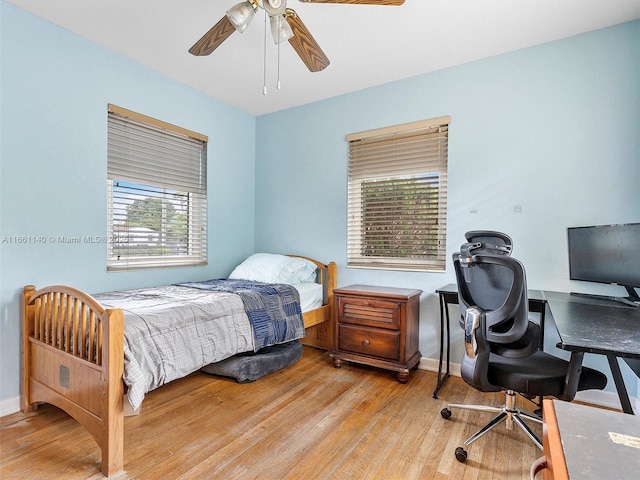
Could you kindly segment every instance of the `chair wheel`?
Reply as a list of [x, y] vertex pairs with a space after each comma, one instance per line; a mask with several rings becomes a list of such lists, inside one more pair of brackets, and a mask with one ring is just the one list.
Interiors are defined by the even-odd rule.
[[452, 415], [451, 409], [445, 408], [441, 410], [440, 415], [441, 413], [442, 418], [447, 419], [449, 419]]
[[455, 456], [458, 461], [462, 463], [465, 463], [467, 459], [467, 452], [461, 447], [457, 447], [455, 451]]

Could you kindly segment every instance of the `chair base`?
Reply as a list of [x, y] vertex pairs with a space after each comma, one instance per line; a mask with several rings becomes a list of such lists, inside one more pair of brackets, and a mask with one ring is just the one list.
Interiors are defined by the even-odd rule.
[[[504, 405], [500, 407], [496, 407], [480, 405], [450, 404], [441, 411], [441, 416], [446, 419], [450, 418], [452, 414], [450, 408], [456, 408], [497, 413], [496, 417], [470, 437], [464, 443], [465, 447], [481, 437], [495, 427], [505, 421], [508, 430], [512, 430], [514, 423], [519, 426], [522, 430], [536, 445], [541, 451], [543, 448], [541, 441], [524, 421], [524, 419], [541, 424], [543, 423], [541, 418], [522, 412], [516, 406], [516, 394], [510, 390], [506, 392], [506, 400]], [[467, 451], [462, 447], [458, 447], [455, 453], [456, 459], [461, 462], [465, 462], [467, 458]]]

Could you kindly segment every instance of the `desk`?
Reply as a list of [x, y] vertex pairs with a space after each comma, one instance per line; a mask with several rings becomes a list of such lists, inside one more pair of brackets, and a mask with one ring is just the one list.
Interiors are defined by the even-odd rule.
[[635, 478], [640, 470], [640, 455], [637, 450], [640, 443], [640, 419], [627, 416], [621, 413], [574, 403], [545, 399], [543, 409], [544, 414], [543, 435], [544, 453], [546, 457], [546, 469], [544, 478], [558, 480], [570, 478], [574, 480], [628, 479]]
[[[458, 293], [456, 284], [449, 284], [436, 290], [439, 296], [440, 314], [440, 341], [439, 358], [438, 379], [437, 384], [433, 392], [433, 398], [438, 399], [437, 395], [440, 389], [446, 380], [450, 375], [450, 321], [448, 305], [454, 304], [458, 305]], [[546, 299], [540, 290], [528, 290], [529, 304], [529, 311], [540, 314], [541, 342], [541, 348], [543, 348]], [[445, 345], [445, 326], [446, 328], [446, 371], [443, 372], [443, 361]]]
[[638, 374], [638, 363], [640, 363], [640, 308], [628, 306], [611, 300], [573, 295], [565, 293], [544, 291], [544, 294], [561, 340], [557, 346], [562, 349], [571, 352], [569, 380], [577, 383], [584, 353], [602, 354], [606, 356], [612, 373], [623, 411], [633, 415], [633, 411], [618, 363], [618, 357], [627, 360], [632, 369]]

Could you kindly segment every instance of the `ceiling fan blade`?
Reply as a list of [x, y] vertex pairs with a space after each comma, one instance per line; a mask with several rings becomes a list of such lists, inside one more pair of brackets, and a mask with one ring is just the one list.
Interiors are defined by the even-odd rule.
[[236, 31], [233, 25], [226, 16], [226, 15], [219, 21], [193, 45], [189, 50], [190, 53], [196, 56], [205, 56], [210, 54], [228, 38], [232, 33]]
[[311, 72], [317, 72], [323, 70], [329, 65], [330, 61], [311, 34], [298, 15], [291, 9], [287, 8], [285, 12], [285, 17], [295, 35], [288, 40], [303, 62]]
[[403, 4], [405, 0], [298, 0], [304, 3], [324, 3], [347, 4], [354, 4], [377, 5], [392, 5], [398, 6]]

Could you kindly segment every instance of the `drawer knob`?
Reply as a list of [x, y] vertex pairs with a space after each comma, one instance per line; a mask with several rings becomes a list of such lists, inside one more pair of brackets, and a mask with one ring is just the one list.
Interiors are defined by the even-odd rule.
[[362, 343], [364, 346], [368, 346], [370, 343], [369, 339], [364, 339], [362, 342]]
[[370, 302], [366, 300], [364, 302], [364, 306], [369, 306], [370, 304]]

